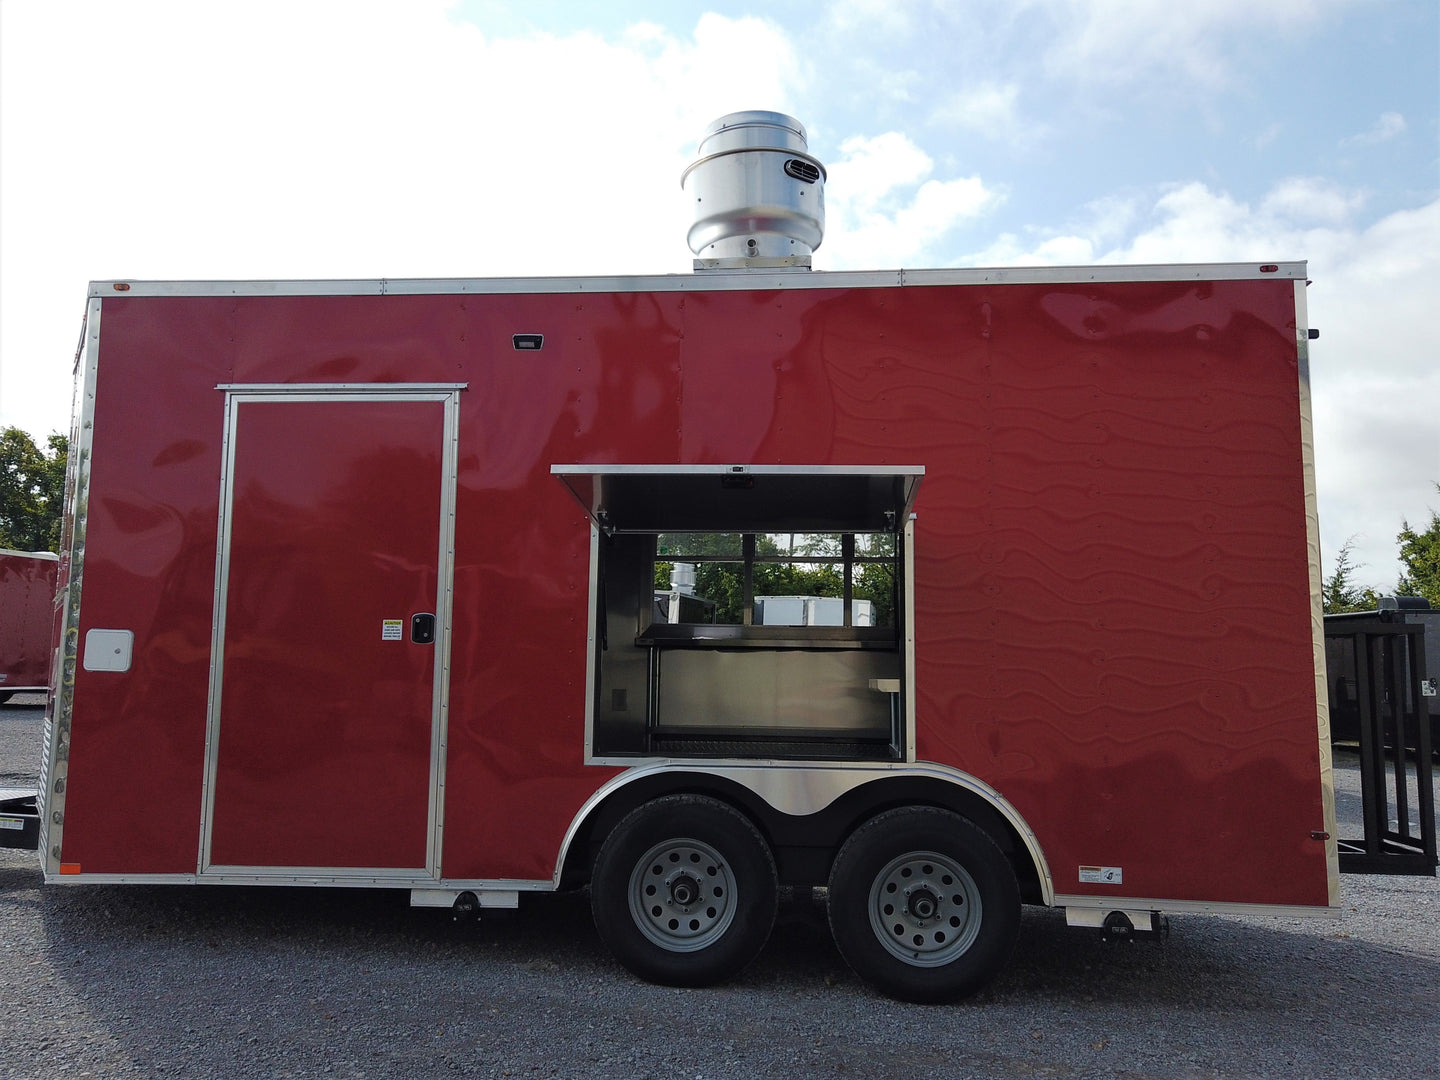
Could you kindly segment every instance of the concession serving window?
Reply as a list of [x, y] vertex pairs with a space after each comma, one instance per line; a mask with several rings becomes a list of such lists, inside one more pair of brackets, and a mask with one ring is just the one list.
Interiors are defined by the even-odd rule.
[[906, 755], [911, 510], [923, 472], [922, 466], [763, 466], [558, 465], [551, 467], [592, 519], [593, 669], [587, 738], [591, 759], [655, 756], [789, 759], [902, 760]]

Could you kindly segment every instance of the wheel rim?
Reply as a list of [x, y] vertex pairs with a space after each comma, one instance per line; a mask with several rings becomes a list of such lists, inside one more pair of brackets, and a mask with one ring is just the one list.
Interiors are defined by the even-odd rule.
[[628, 893], [629, 910], [637, 927], [647, 939], [664, 950], [683, 953], [702, 950], [720, 939], [731, 925], [736, 909], [735, 872], [715, 848], [696, 839], [670, 839], [652, 847], [635, 865], [630, 878]]
[[954, 859], [932, 851], [906, 852], [887, 863], [873, 879], [869, 899], [870, 924], [879, 942], [896, 958], [915, 967], [935, 967], [945, 965], [968, 950], [979, 935], [983, 914], [979, 890], [972, 876]]

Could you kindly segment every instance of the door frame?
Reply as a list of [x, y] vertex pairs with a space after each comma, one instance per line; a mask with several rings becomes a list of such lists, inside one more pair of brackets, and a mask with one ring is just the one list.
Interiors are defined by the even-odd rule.
[[[340, 884], [429, 882], [441, 880], [443, 824], [454, 565], [460, 395], [468, 383], [350, 383], [310, 384], [220, 384], [215, 388], [225, 394], [225, 403], [214, 600], [197, 877], [205, 881], [299, 881]], [[224, 684], [224, 647], [230, 563], [230, 531], [232, 526], [237, 432], [240, 406], [253, 403], [311, 403], [315, 402], [440, 402], [443, 406], [441, 486], [432, 700], [432, 718], [425, 865], [421, 868], [222, 865], [211, 861], [211, 844], [221, 724], [221, 691]]]

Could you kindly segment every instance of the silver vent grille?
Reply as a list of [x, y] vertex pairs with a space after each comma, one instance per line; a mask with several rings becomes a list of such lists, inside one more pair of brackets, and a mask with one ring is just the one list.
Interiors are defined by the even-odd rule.
[[813, 184], [819, 180], [821, 174], [819, 168], [811, 162], [792, 158], [785, 160], [784, 171], [786, 175], [808, 184]]

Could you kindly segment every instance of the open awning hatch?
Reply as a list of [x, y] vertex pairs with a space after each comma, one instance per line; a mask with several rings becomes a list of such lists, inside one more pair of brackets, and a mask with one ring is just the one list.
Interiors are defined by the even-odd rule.
[[907, 519], [924, 471], [924, 466], [750, 465], [600, 465], [552, 465], [551, 471], [566, 485], [599, 528], [608, 533], [717, 532], [896, 532]]

